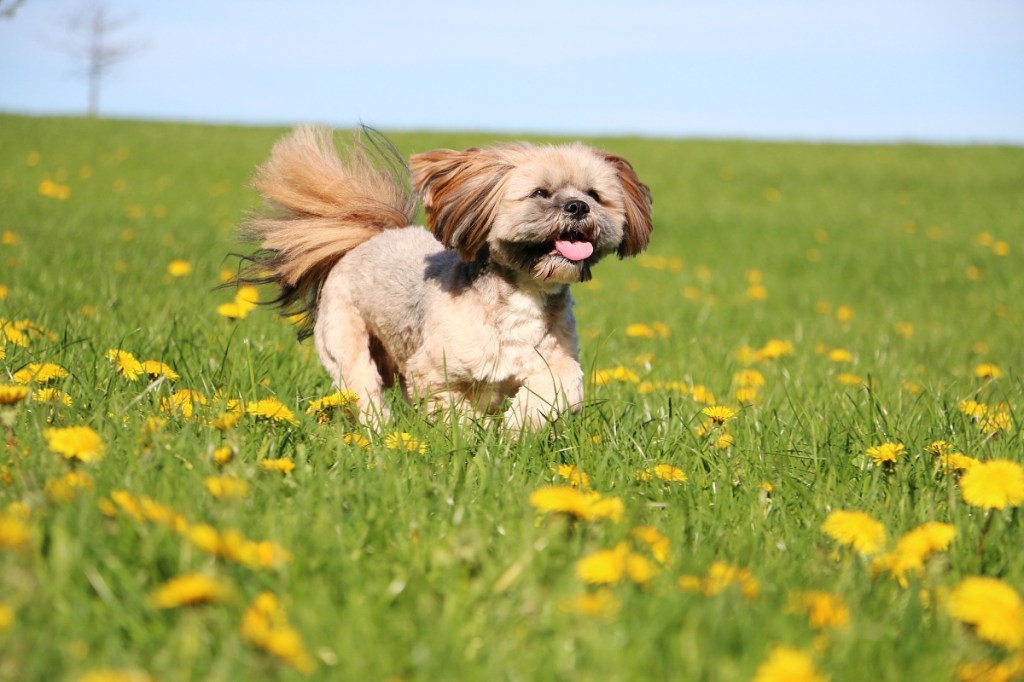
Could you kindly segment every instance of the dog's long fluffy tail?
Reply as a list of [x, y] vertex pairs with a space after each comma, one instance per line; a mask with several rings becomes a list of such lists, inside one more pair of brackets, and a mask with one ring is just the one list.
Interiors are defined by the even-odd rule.
[[317, 127], [299, 127], [273, 147], [270, 157], [257, 171], [252, 185], [264, 198], [264, 208], [251, 217], [242, 230], [243, 238], [259, 244], [261, 250], [247, 259], [252, 262], [239, 279], [246, 282], [279, 284], [281, 293], [275, 302], [290, 313], [306, 312], [306, 323], [300, 327], [300, 337], [308, 335], [312, 330], [320, 288], [334, 264], [349, 251], [386, 229], [408, 226], [412, 222], [416, 208], [416, 197], [410, 186], [408, 168], [394, 147], [377, 131], [364, 127], [342, 161], [335, 147], [331, 129]]

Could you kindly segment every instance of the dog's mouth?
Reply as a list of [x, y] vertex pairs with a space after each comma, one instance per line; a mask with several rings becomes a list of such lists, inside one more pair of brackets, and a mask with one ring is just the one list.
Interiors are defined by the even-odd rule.
[[491, 256], [496, 258], [505, 265], [517, 270], [529, 273], [535, 278], [542, 281], [573, 282], [588, 281], [591, 277], [591, 266], [605, 254], [594, 240], [596, 231], [592, 231], [579, 227], [570, 227], [555, 235], [552, 240], [540, 242], [496, 241], [494, 245], [497, 249], [491, 251]]
[[559, 238], [554, 241], [553, 246], [548, 255], [558, 255], [573, 263], [584, 261], [592, 256], [594, 252], [594, 245], [582, 231], [578, 230], [571, 230]]

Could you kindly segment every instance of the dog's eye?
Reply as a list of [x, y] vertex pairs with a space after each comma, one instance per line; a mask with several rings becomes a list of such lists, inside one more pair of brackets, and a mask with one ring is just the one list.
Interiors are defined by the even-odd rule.
[[536, 188], [530, 196], [533, 198], [541, 198], [545, 199], [550, 198], [551, 195], [549, 191], [543, 188]]
[[596, 202], [600, 203], [600, 196], [596, 190], [591, 189], [587, 191], [587, 195], [593, 199]]

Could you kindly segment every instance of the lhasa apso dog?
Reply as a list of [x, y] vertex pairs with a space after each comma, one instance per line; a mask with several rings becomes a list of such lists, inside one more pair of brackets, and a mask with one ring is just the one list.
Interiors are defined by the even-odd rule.
[[[356, 392], [364, 421], [379, 422], [388, 416], [382, 392], [398, 383], [406, 398], [438, 414], [453, 408], [459, 414], [480, 415], [502, 413], [511, 429], [536, 427], [583, 405], [583, 379], [570, 284], [588, 280], [593, 266], [607, 255], [633, 256], [646, 249], [652, 232], [650, 192], [624, 158], [577, 143], [549, 147], [520, 143], [464, 151], [438, 150], [411, 156], [411, 171], [381, 135], [367, 128], [341, 161], [328, 129], [300, 127], [275, 145], [267, 162], [259, 168], [253, 184], [265, 199], [265, 208], [248, 222], [244, 234], [262, 248], [252, 258], [264, 281], [280, 285], [279, 304], [305, 311], [320, 359], [338, 387]], [[429, 230], [411, 225], [421, 197]]]

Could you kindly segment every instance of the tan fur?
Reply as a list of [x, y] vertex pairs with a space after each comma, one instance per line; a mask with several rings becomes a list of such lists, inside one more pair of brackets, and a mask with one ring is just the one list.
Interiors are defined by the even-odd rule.
[[635, 256], [645, 250], [649, 242], [653, 227], [651, 216], [651, 198], [649, 190], [639, 179], [632, 166], [625, 158], [616, 155], [606, 154], [605, 159], [616, 168], [624, 190], [626, 219], [625, 228], [625, 238], [619, 250], [620, 257]]
[[336, 158], [327, 132], [300, 129], [277, 145], [257, 176], [256, 184], [272, 211], [251, 221], [248, 233], [261, 243], [264, 256], [256, 259], [270, 268], [285, 294], [302, 289], [315, 291], [315, 338], [318, 355], [337, 385], [360, 394], [363, 419], [376, 423], [388, 418], [382, 390], [397, 383], [408, 399], [443, 414], [453, 404], [462, 415], [503, 412], [510, 428], [535, 427], [583, 405], [583, 378], [569, 284], [590, 278], [590, 267], [606, 255], [632, 256], [646, 248], [652, 230], [650, 194], [626, 160], [577, 143], [558, 146], [505, 145], [486, 149], [440, 150], [412, 156], [411, 184], [422, 197], [431, 233], [409, 224], [412, 211], [405, 178], [380, 171], [357, 145], [343, 164]]
[[260, 263], [282, 286], [297, 289], [297, 296], [305, 296], [320, 285], [333, 265], [350, 250], [386, 229], [408, 225], [416, 210], [415, 196], [387, 172], [375, 166], [363, 145], [355, 144], [350, 151], [345, 166], [340, 162], [329, 128], [299, 127], [275, 145], [267, 162], [257, 170], [253, 185], [266, 201], [264, 211], [250, 219], [244, 231], [246, 239], [261, 243], [261, 249], [275, 253], [274, 259]]

